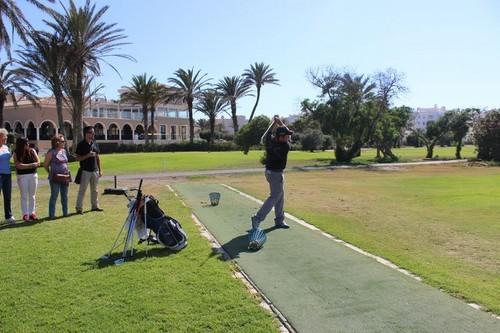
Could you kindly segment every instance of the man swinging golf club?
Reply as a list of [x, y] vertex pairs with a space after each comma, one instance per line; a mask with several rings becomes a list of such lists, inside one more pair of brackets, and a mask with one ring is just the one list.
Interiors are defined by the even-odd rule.
[[[288, 153], [290, 149], [290, 142], [289, 144], [290, 135], [294, 133], [286, 127], [277, 115], [273, 117], [273, 122], [269, 127], [262, 137], [261, 142], [265, 144], [266, 150], [265, 176], [270, 188], [270, 194], [257, 213], [251, 219], [253, 230], [258, 229], [260, 224], [271, 210], [274, 206], [275, 212], [275, 227], [287, 229], [290, 226], [284, 222], [284, 176], [283, 172], [286, 166]], [[272, 134], [274, 128], [276, 128], [274, 137]]]

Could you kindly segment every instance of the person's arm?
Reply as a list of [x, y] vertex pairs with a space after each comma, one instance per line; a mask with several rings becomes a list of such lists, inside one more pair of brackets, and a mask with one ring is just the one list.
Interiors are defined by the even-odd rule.
[[273, 121], [268, 128], [264, 133], [261, 138], [260, 143], [263, 144], [267, 144], [271, 136], [273, 130], [276, 126], [276, 120], [277, 116], [273, 116]]
[[46, 154], [44, 162], [44, 167], [48, 174], [49, 172], [50, 174], [50, 165], [52, 158], [52, 151], [50, 151]]
[[31, 152], [35, 158], [36, 159], [37, 167], [40, 167], [41, 166], [40, 161], [40, 159], [35, 149], [32, 149]]
[[89, 152], [88, 154], [84, 155], [79, 155], [75, 153], [75, 157], [76, 161], [82, 161], [94, 156], [96, 154], [93, 152]]
[[96, 161], [98, 168], [98, 172], [100, 178], [102, 175], [101, 163], [100, 162], [99, 154], [96, 154]]
[[29, 169], [35, 168], [39, 166], [39, 162], [27, 163], [21, 163], [21, 162], [17, 160], [16, 154], [13, 154], [14, 160], [14, 161], [16, 168], [20, 170]]

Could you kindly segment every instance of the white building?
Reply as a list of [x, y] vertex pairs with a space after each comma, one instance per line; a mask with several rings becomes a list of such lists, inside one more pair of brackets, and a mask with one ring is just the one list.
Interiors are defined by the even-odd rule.
[[435, 121], [441, 117], [446, 112], [446, 108], [443, 106], [438, 108], [436, 104], [434, 107], [428, 108], [422, 108], [418, 107], [413, 113], [412, 116], [411, 127], [414, 129], [420, 129], [425, 130], [428, 122]]
[[[225, 130], [229, 133], [234, 134], [233, 120], [229, 116], [226, 118], [222, 115], [220, 119], [216, 119], [215, 124], [217, 125], [221, 124]], [[248, 123], [248, 121], [245, 116], [241, 115], [237, 117], [238, 125], [239, 129]]]

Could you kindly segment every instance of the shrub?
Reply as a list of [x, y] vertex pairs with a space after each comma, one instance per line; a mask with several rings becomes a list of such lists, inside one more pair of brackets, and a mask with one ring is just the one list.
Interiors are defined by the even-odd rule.
[[313, 130], [306, 130], [302, 136], [301, 135], [301, 140], [302, 150], [310, 151], [312, 152], [315, 150], [322, 148], [323, 140], [323, 134], [321, 130], [315, 129], [311, 129]]
[[478, 154], [479, 159], [491, 161], [500, 161], [500, 111], [490, 111], [483, 117], [477, 120], [473, 126], [474, 140], [477, 146]]

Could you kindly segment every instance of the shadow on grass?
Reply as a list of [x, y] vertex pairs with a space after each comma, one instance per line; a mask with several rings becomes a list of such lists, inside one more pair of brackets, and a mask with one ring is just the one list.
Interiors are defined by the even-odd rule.
[[14, 223], [10, 223], [4, 222], [0, 224], [0, 231], [10, 229], [12, 229], [24, 227], [28, 227], [46, 222], [54, 222], [58, 220], [62, 220], [79, 214], [73, 213], [72, 213], [65, 216], [61, 216], [53, 218], [52, 219], [48, 217], [40, 218], [36, 220], [32, 220], [25, 222], [21, 220], [17, 221]]
[[[239, 258], [241, 253], [253, 253], [257, 251], [248, 249], [248, 234], [244, 234], [236, 237], [222, 245], [222, 247], [229, 255], [231, 259]], [[228, 260], [226, 259], [223, 254], [214, 249], [210, 257], [219, 256], [220, 260], [224, 261]], [[277, 227], [273, 226], [263, 230], [266, 234], [277, 229]]]
[[[124, 263], [133, 262], [139, 260], [143, 260], [150, 257], [167, 257], [178, 252], [172, 251], [164, 247], [159, 246], [154, 248], [146, 250], [134, 251], [134, 256], [129, 256], [124, 259]], [[85, 268], [84, 271], [88, 271], [92, 270], [105, 268], [109, 266], [115, 266], [115, 261], [122, 258], [122, 252], [114, 252], [108, 257], [104, 256], [95, 260], [82, 263]]]

